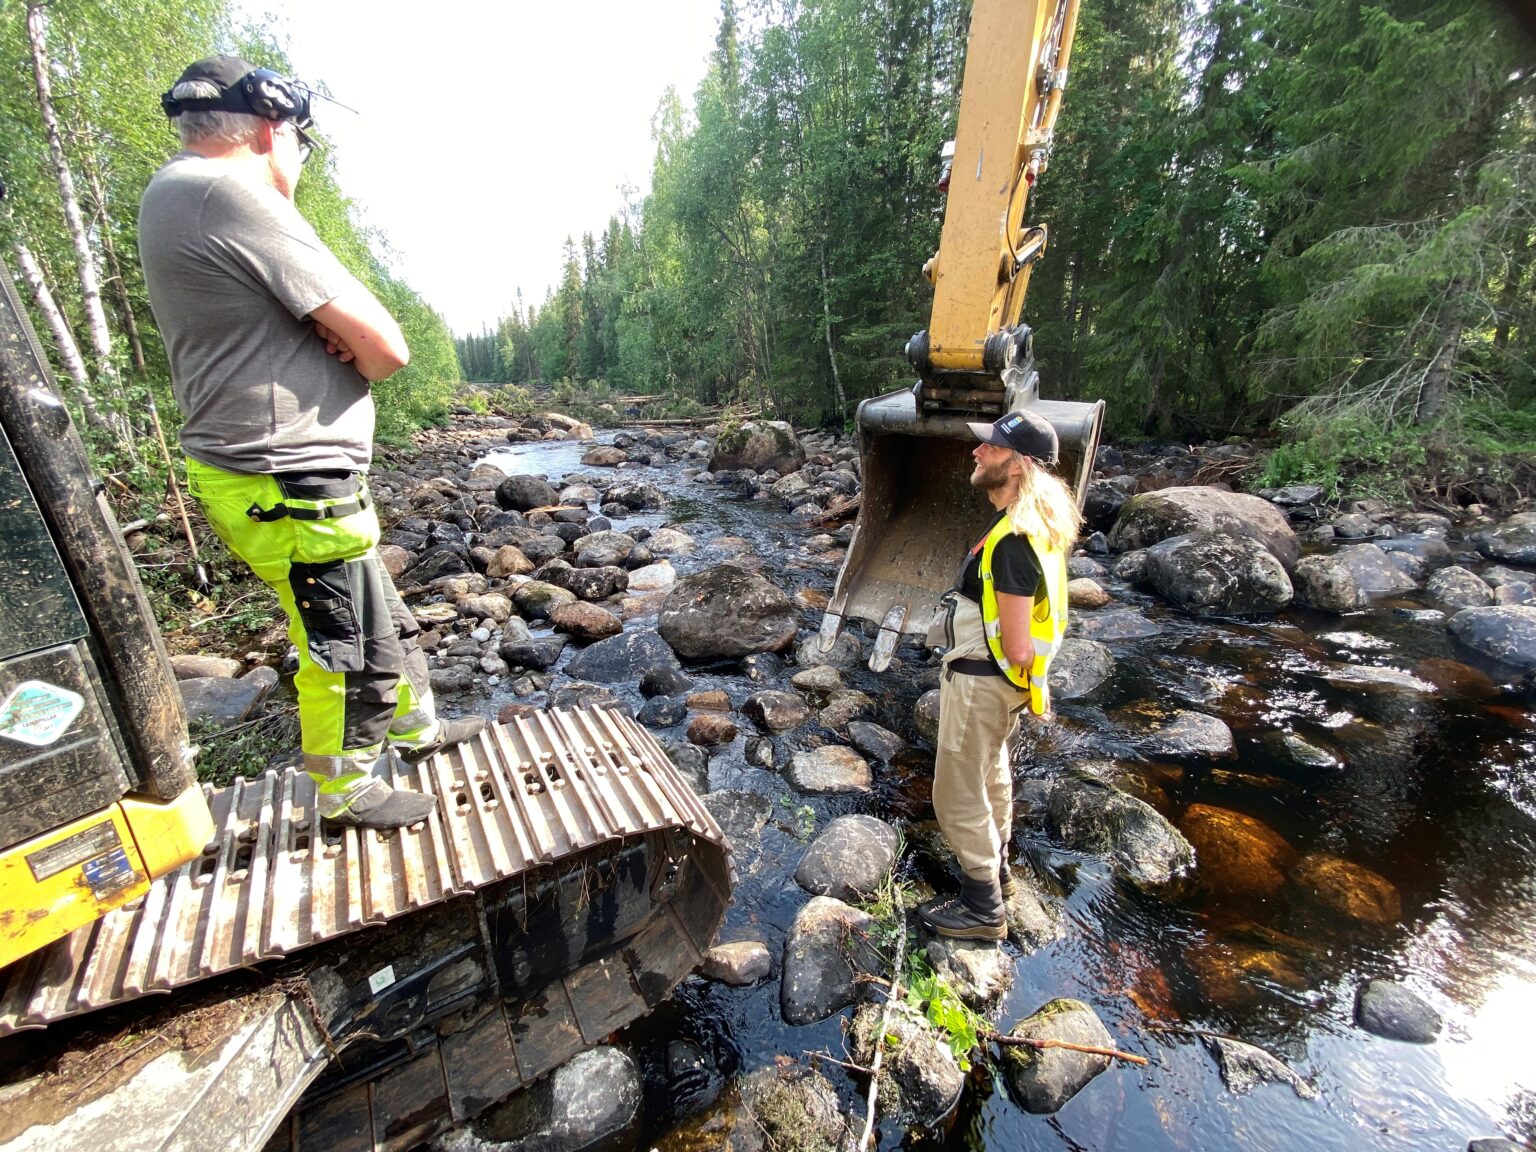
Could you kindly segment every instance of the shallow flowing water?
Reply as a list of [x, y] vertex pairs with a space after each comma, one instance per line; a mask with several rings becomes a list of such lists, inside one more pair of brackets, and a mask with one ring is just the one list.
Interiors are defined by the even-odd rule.
[[[1267, 895], [1144, 895], [1113, 879], [1105, 861], [1061, 851], [1039, 835], [1020, 835], [1014, 851], [1061, 906], [1066, 928], [1058, 941], [1015, 961], [1015, 983], [1000, 1013], [1003, 1028], [1059, 995], [1089, 1002], [1123, 1049], [1149, 1057], [1148, 1067], [1112, 1066], [1053, 1117], [1030, 1116], [979, 1072], [951, 1124], [939, 1134], [882, 1133], [882, 1147], [929, 1144], [958, 1149], [1455, 1149], [1480, 1136], [1536, 1137], [1536, 1061], [1528, 1053], [1536, 991], [1536, 717], [1501, 684], [1498, 669], [1465, 663], [1438, 621], [1415, 618], [1413, 599], [1378, 602], [1371, 612], [1343, 618], [1296, 610], [1259, 622], [1199, 621], [1168, 610], [1157, 600], [1108, 581], [1118, 607], [1136, 606], [1163, 628], [1157, 637], [1113, 644], [1117, 673], [1086, 700], [1059, 703], [1056, 723], [1015, 760], [1021, 781], [1093, 761], [1116, 760], [1129, 767], [1122, 783], [1177, 823], [1192, 803], [1227, 809], [1258, 819], [1289, 845], [1289, 861], [1322, 852], [1377, 873], [1400, 893], [1402, 914], [1385, 925], [1326, 918], [1290, 884]], [[646, 1071], [645, 1144], [666, 1151], [714, 1146], [689, 1131], [731, 1076], [820, 1049], [842, 1057], [841, 1018], [798, 1029], [780, 1022], [777, 979], [744, 991], [695, 980], [623, 1035]], [[759, 848], [741, 853], [741, 885], [720, 938], [764, 940], [776, 958], [804, 895], [791, 876], [810, 836], [836, 814], [861, 809], [893, 820], [926, 820], [922, 763], [889, 773], [872, 801], [801, 798], [777, 774], [746, 765], [741, 737], [711, 759], [710, 786], [758, 790], [776, 804]], [[804, 546], [810, 534], [773, 503], [745, 501], [726, 489], [690, 483], [672, 469], [636, 468], [620, 475], [656, 483], [671, 499], [664, 511], [617, 520], [616, 529], [674, 524], [701, 542], [695, 556], [674, 561], [681, 574], [721, 562], [738, 537], [780, 587], [830, 592], [836, 569]], [[1398, 978], [1425, 996], [1446, 1018], [1440, 1040], [1426, 1047], [1378, 1039], [1353, 1024], [1355, 990], [1372, 977]], [[1229, 1092], [1197, 1035], [1203, 1029], [1265, 1046], [1316, 1085], [1312, 1101], [1274, 1083], [1240, 1097]], [[1226, 760], [1143, 756], [1134, 730], [1175, 707], [1218, 715], [1234, 729], [1238, 754]], [[921, 653], [906, 646], [886, 676], [855, 668], [844, 679], [878, 701], [873, 720], [911, 739]], [[581, 444], [517, 445], [487, 457], [507, 470], [560, 477], [580, 471]], [[700, 688], [724, 687], [735, 705], [762, 687], [725, 668], [691, 673]], [[690, 1039], [706, 1054], [705, 1069], [681, 1078], [666, 1071], [666, 1047]], [[1304, 767], [1281, 741], [1288, 732], [1325, 754]], [[855, 1084], [834, 1067], [823, 1066], [854, 1107]]]

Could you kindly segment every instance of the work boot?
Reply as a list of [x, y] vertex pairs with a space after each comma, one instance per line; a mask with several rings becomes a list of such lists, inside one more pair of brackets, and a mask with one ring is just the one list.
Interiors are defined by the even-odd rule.
[[486, 718], [478, 716], [468, 716], [440, 720], [438, 735], [434, 740], [414, 747], [397, 746], [396, 751], [400, 759], [406, 763], [414, 765], [445, 749], [461, 743], [478, 735], [486, 726]]
[[919, 909], [919, 916], [930, 929], [942, 936], [960, 939], [1003, 940], [1007, 933], [1006, 918], [998, 879], [976, 880], [968, 876], [962, 878], [960, 897], [925, 905]]
[[433, 812], [437, 805], [436, 797], [412, 791], [393, 789], [382, 780], [370, 779], [338, 811], [325, 815], [324, 819], [335, 824], [366, 829], [398, 829], [422, 822]]

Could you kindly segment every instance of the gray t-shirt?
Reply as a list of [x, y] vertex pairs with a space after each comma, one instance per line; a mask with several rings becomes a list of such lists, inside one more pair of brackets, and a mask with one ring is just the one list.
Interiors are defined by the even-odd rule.
[[286, 198], [269, 186], [244, 179], [223, 162], [181, 152], [157, 172], [144, 192], [139, 215], [140, 254], [153, 310], [168, 352], [175, 396], [184, 418], [179, 441], [187, 454], [209, 465], [240, 473], [366, 469], [371, 459], [375, 409], [367, 381], [356, 369], [327, 354], [308, 317], [311, 312], [358, 284]]

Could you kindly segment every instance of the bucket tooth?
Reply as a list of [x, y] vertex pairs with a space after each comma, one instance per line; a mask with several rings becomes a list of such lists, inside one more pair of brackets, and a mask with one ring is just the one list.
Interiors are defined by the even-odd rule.
[[882, 672], [889, 666], [896, 647], [901, 637], [911, 605], [905, 601], [892, 606], [883, 619], [867, 666], [874, 672]]
[[834, 612], [824, 612], [822, 620], [818, 640], [820, 650], [824, 653], [830, 651], [843, 627], [844, 619], [842, 615]]

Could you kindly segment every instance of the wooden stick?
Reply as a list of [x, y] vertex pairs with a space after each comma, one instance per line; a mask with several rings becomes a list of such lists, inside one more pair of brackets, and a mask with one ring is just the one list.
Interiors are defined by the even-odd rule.
[[870, 1068], [837, 1059], [822, 1051], [808, 1051], [803, 1054], [814, 1061], [826, 1061], [850, 1071], [864, 1075], [872, 1075], [874, 1070]]
[[1148, 1064], [1147, 1058], [1113, 1049], [1087, 1045], [1082, 1045], [1055, 1039], [1039, 1039], [1006, 1035], [991, 1030], [981, 1033], [982, 1038], [1004, 1046], [1028, 1047], [1036, 1049], [1049, 1049], [1054, 1048], [1104, 1056], [1125, 1061], [1137, 1065], [1144, 1066]]
[[893, 876], [891, 882], [893, 902], [897, 927], [896, 955], [890, 984], [892, 992], [883, 1005], [880, 1022], [874, 1037], [874, 1053], [871, 1065], [865, 1124], [857, 1146], [858, 1152], [862, 1152], [869, 1146], [873, 1136], [880, 1069], [885, 1045], [885, 1037], [891, 1004], [900, 997], [902, 968], [905, 954], [906, 938], [905, 917], [900, 883]]

